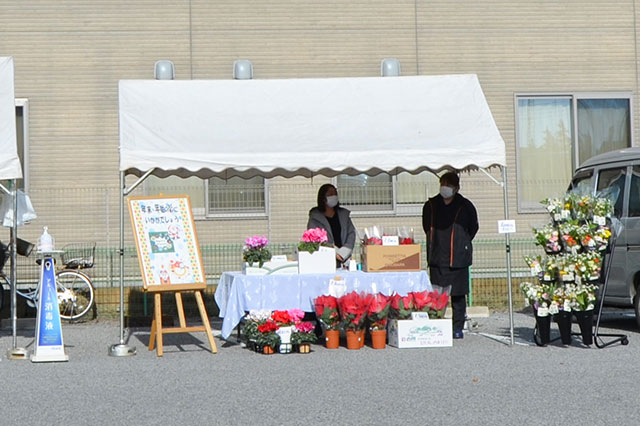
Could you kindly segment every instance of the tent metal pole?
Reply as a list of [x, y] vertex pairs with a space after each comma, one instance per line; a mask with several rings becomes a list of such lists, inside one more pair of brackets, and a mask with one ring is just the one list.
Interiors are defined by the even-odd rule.
[[[508, 303], [509, 307], [510, 331], [510, 345], [514, 346], [514, 331], [513, 308], [512, 291], [511, 268], [511, 258], [510, 235], [509, 233], [505, 233], [506, 264], [507, 268]], [[504, 211], [505, 220], [509, 219], [508, 197], [507, 190], [507, 175], [506, 166], [502, 166], [502, 179]]]
[[121, 170], [120, 175], [120, 229], [119, 253], [120, 259], [120, 274], [119, 278], [120, 290], [120, 339], [118, 344], [111, 345], [109, 349], [109, 356], [119, 356], [117, 357], [135, 355], [136, 351], [135, 347], [131, 347], [125, 343], [124, 332], [124, 209], [125, 181], [124, 172]]
[[13, 213], [10, 242], [11, 246], [11, 268], [10, 272], [11, 286], [11, 312], [12, 334], [12, 349], [17, 349], [17, 292], [16, 280], [17, 258], [17, 216], [18, 218], [17, 210], [18, 206], [17, 195], [17, 182], [13, 179], [11, 182], [12, 186], [13, 206]]
[[8, 359], [27, 359], [28, 352], [25, 348], [17, 347], [17, 251], [18, 211], [18, 201], [17, 182], [15, 179], [10, 181], [10, 189], [9, 193], [13, 198], [13, 206], [12, 225], [10, 229], [10, 254], [11, 258], [10, 277], [10, 288], [11, 310], [12, 346], [7, 352]]

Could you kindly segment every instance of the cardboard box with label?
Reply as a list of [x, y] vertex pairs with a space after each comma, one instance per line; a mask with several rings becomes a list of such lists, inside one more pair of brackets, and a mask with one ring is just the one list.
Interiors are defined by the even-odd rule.
[[421, 249], [421, 245], [415, 244], [409, 244], [407, 245], [386, 246], [382, 245], [370, 245], [364, 246], [364, 251], [363, 268], [365, 272], [421, 271], [421, 262], [422, 258]]
[[394, 319], [389, 321], [388, 326], [388, 337], [389, 345], [399, 348], [418, 348], [441, 347], [450, 347], [453, 345], [452, 338], [452, 321], [449, 319], [435, 319], [431, 320], [427, 319], [399, 320]]

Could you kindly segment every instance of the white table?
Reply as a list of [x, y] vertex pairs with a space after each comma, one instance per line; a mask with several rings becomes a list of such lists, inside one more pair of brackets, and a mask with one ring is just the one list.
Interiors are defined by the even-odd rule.
[[220, 310], [219, 316], [223, 318], [221, 337], [227, 339], [246, 313], [251, 310], [267, 309], [274, 310], [300, 309], [306, 312], [314, 312], [313, 300], [318, 296], [328, 293], [329, 281], [337, 275], [346, 280], [347, 291], [381, 292], [386, 295], [397, 293], [403, 296], [410, 292], [428, 290], [432, 289], [428, 274], [424, 271], [414, 272], [375, 272], [375, 273], [339, 271], [331, 274], [246, 275], [239, 272], [224, 272], [221, 277], [214, 296]]

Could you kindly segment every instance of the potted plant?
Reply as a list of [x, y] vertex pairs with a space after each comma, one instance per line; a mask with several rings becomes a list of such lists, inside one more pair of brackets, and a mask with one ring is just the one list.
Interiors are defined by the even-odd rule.
[[551, 298], [554, 288], [552, 284], [547, 284], [542, 282], [536, 283], [524, 282], [520, 284], [520, 288], [524, 295], [525, 301], [533, 307], [537, 330], [538, 330], [539, 344], [543, 346], [550, 342], [550, 326], [551, 318], [549, 310], [551, 303]]
[[572, 285], [562, 285], [556, 287], [553, 291], [551, 304], [550, 308], [550, 312], [554, 317], [558, 325], [562, 343], [567, 345], [571, 343], [571, 305], [572, 295], [571, 293]]
[[294, 311], [283, 311], [275, 310], [271, 316], [271, 320], [277, 324], [278, 328], [276, 332], [279, 336], [280, 340], [279, 351], [281, 353], [290, 353], [292, 348], [291, 336], [292, 332], [292, 328], [296, 321], [301, 318], [300, 313], [304, 316], [304, 312], [298, 310]]
[[258, 329], [259, 333], [256, 339], [256, 344], [263, 348], [263, 354], [273, 354], [280, 343], [280, 336], [276, 332], [279, 328], [276, 322], [270, 319], [259, 325], [258, 324]]
[[372, 347], [375, 349], [384, 349], [386, 345], [386, 330], [391, 301], [391, 297], [380, 293], [378, 293], [370, 298], [367, 310], [367, 316], [372, 342]]
[[433, 291], [429, 292], [427, 296], [427, 300], [428, 314], [430, 319], [443, 319], [444, 317], [447, 304], [448, 304], [449, 298], [450, 287], [444, 288], [444, 289], [434, 286]]
[[572, 311], [576, 318], [581, 331], [582, 342], [586, 345], [591, 345], [593, 342], [593, 319], [597, 292], [599, 288], [598, 285], [585, 283], [574, 286], [572, 290], [573, 297], [572, 302]]
[[536, 245], [541, 245], [547, 254], [553, 254], [561, 252], [562, 248], [560, 244], [560, 239], [559, 232], [552, 225], [548, 224], [539, 229], [534, 228], [534, 232]]
[[249, 349], [258, 351], [257, 340], [260, 333], [258, 329], [259, 325], [265, 322], [270, 318], [271, 312], [268, 310], [252, 310], [244, 317], [244, 325], [241, 332], [245, 343]]
[[314, 301], [314, 306], [317, 319], [324, 325], [325, 329], [326, 349], [336, 349], [339, 345], [339, 337], [340, 333], [339, 329], [340, 323], [340, 318], [338, 310], [338, 301], [336, 297], [328, 295], [318, 296]]
[[338, 304], [343, 326], [347, 336], [347, 349], [360, 349], [364, 343], [364, 325], [366, 317], [367, 302], [368, 300], [365, 295], [360, 295], [354, 291], [343, 296], [338, 299]]
[[300, 274], [332, 273], [336, 271], [336, 257], [335, 250], [328, 242], [328, 236], [326, 230], [321, 228], [312, 228], [304, 232], [298, 245], [298, 266]]
[[406, 296], [401, 296], [395, 292], [391, 297], [391, 314], [394, 319], [403, 320], [410, 319], [414, 306], [413, 294], [411, 292]]
[[328, 235], [325, 229], [321, 228], [311, 228], [313, 229], [308, 229], [304, 232], [298, 245], [298, 251], [313, 253], [318, 250], [321, 245], [329, 246], [328, 241]]
[[255, 270], [253, 270], [262, 268], [264, 264], [271, 259], [272, 255], [267, 246], [269, 242], [266, 237], [258, 236], [247, 237], [243, 247], [243, 259], [245, 263], [243, 267], [244, 272], [250, 274], [258, 274], [263, 272]]
[[295, 346], [297, 346], [300, 353], [310, 353], [310, 344], [315, 342], [318, 339], [314, 332], [314, 325], [310, 322], [299, 322], [293, 327], [293, 331], [291, 335], [291, 343]]

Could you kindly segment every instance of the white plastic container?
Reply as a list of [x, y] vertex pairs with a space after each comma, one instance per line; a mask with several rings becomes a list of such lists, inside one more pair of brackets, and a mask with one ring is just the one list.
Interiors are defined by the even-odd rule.
[[43, 232], [39, 239], [38, 248], [39, 252], [50, 252], [54, 250], [54, 239], [48, 232], [48, 226], [43, 226]]

